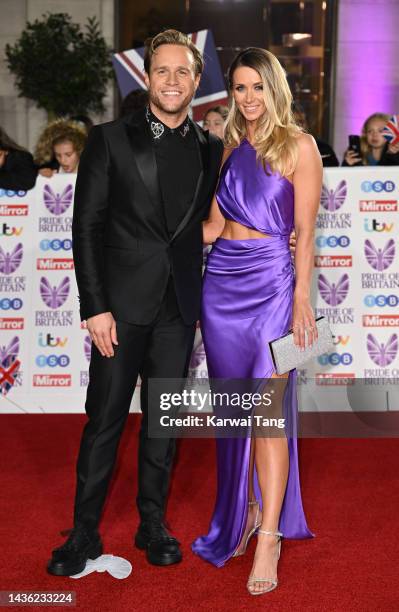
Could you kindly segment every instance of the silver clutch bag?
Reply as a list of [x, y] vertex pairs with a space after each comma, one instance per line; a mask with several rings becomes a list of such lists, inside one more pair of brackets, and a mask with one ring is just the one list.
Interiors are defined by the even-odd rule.
[[285, 335], [268, 343], [277, 374], [282, 374], [300, 366], [312, 358], [328, 352], [333, 346], [333, 334], [325, 317], [320, 317], [315, 320], [318, 332], [318, 338], [310, 347], [306, 346], [304, 351], [301, 351], [294, 343], [293, 331], [291, 330]]

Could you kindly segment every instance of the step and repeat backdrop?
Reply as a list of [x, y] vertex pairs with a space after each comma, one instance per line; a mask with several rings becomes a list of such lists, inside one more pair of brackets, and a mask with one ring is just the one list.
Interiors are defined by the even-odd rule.
[[[312, 292], [316, 315], [327, 316], [335, 336], [335, 346], [332, 352], [312, 361], [298, 372], [301, 410], [351, 410], [346, 391], [353, 381], [363, 381], [364, 408], [383, 410], [399, 409], [396, 393], [399, 379], [399, 255], [398, 250], [399, 214], [399, 168], [339, 168], [326, 170], [315, 235], [315, 263]], [[39, 177], [35, 188], [27, 192], [0, 191], [0, 410], [4, 413], [83, 412], [91, 348], [90, 336], [80, 320], [72, 254], [71, 231], [75, 176], [57, 175], [50, 179]], [[190, 366], [190, 375], [198, 377], [207, 377], [205, 354], [198, 329]], [[137, 392], [132, 401], [132, 410], [139, 410]]]

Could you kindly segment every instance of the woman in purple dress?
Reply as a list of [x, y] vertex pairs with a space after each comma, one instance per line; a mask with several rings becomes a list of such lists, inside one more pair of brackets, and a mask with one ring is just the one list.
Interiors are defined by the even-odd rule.
[[[229, 71], [231, 102], [225, 133], [225, 154], [218, 187], [209, 218], [204, 224], [204, 242], [213, 244], [204, 278], [202, 314], [202, 330], [210, 379], [277, 379], [267, 342], [282, 336], [293, 327], [295, 343], [301, 347], [313, 343], [317, 336], [313, 311], [310, 302], [310, 287], [313, 264], [314, 229], [322, 182], [322, 164], [314, 139], [295, 125], [291, 112], [292, 98], [283, 68], [274, 55], [264, 49], [248, 48], [236, 57]], [[307, 525], [302, 504], [299, 479], [296, 434], [297, 403], [296, 390], [296, 370], [291, 370], [277, 385], [284, 386], [280, 398], [280, 412], [285, 418], [285, 436], [250, 436], [238, 438], [218, 438], [217, 443], [217, 498], [208, 534], [197, 539], [192, 546], [195, 553], [217, 566], [222, 566], [232, 557], [244, 554], [249, 539], [255, 532], [258, 536], [255, 555], [247, 586], [249, 593], [256, 595], [270, 591], [277, 586], [277, 566], [282, 538], [309, 538], [313, 536]], [[295, 266], [292, 262], [288, 237], [295, 227], [296, 235]]]

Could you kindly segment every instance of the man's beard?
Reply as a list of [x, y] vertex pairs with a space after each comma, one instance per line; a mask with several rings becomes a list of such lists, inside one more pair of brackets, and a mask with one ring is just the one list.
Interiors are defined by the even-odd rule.
[[190, 103], [193, 97], [194, 93], [188, 94], [181, 102], [178, 107], [171, 109], [164, 106], [158, 96], [153, 92], [149, 89], [149, 98], [151, 103], [157, 108], [163, 112], [171, 115], [180, 114], [183, 110], [187, 110]]

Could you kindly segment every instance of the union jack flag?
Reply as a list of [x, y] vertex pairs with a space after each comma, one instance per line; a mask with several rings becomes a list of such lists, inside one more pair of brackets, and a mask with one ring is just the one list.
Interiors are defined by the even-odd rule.
[[395, 145], [399, 143], [399, 115], [393, 115], [387, 123], [382, 132], [384, 137], [390, 144]]
[[[204, 56], [205, 66], [198, 89], [191, 104], [192, 108], [193, 120], [201, 123], [205, 112], [210, 107], [221, 104], [225, 106], [228, 102], [228, 96], [225, 86], [225, 82], [216, 49], [213, 36], [211, 30], [202, 30], [188, 35]], [[128, 50], [114, 54], [112, 60], [122, 98], [135, 89], [146, 89], [144, 78], [144, 47]]]

